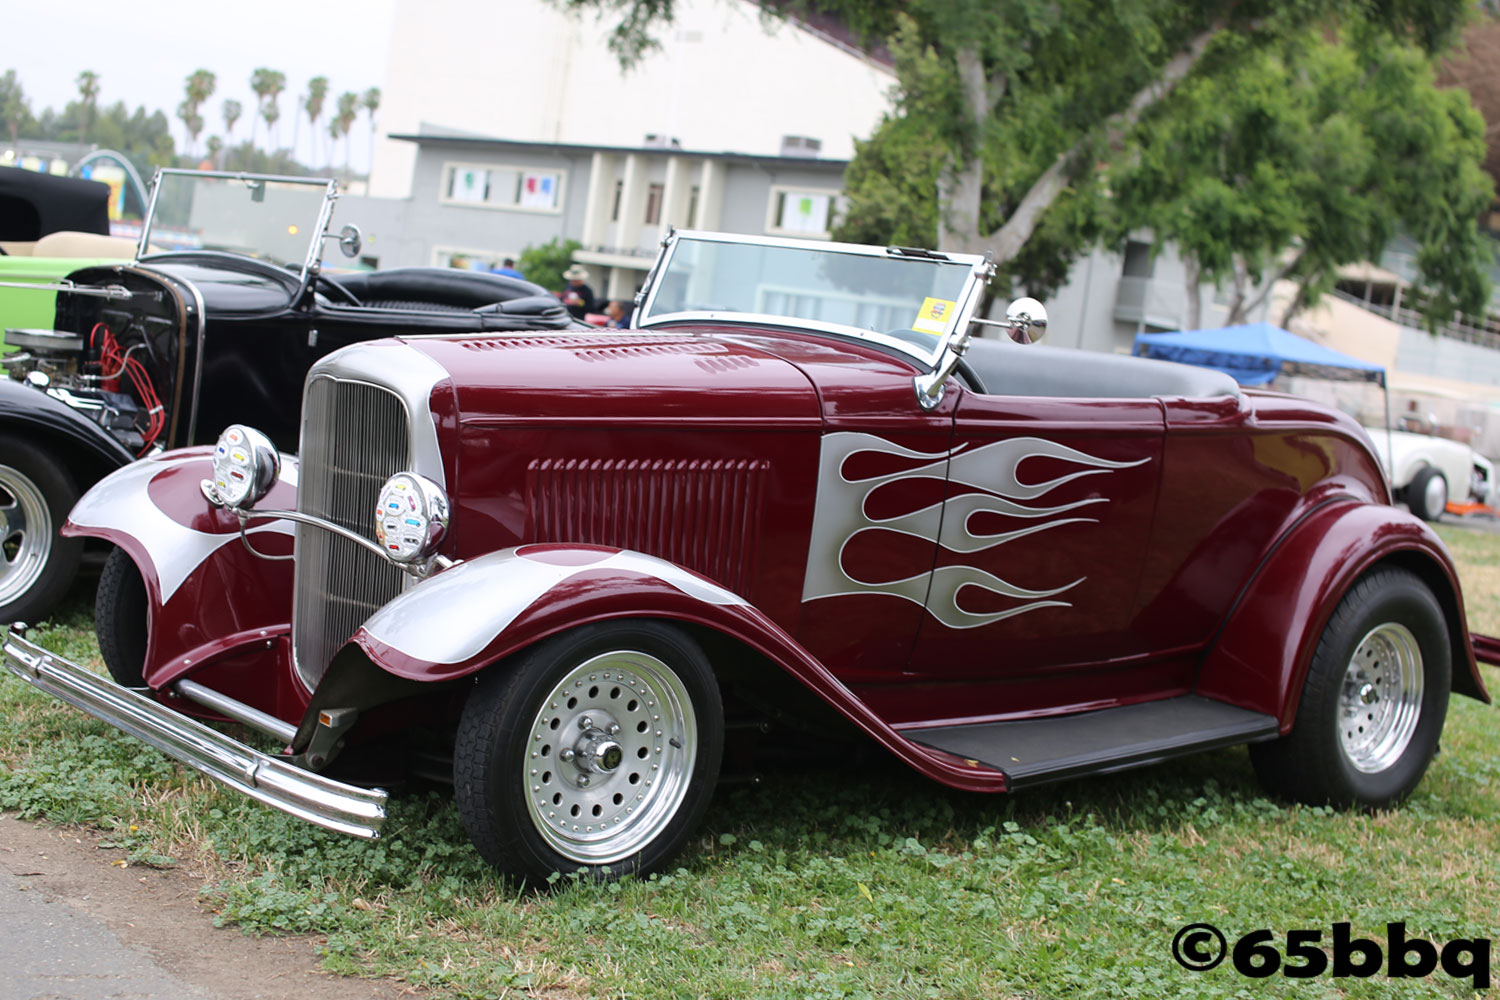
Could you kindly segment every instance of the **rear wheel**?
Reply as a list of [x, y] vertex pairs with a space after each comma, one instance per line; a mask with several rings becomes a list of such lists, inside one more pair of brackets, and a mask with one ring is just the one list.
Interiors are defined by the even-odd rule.
[[1418, 471], [1406, 490], [1407, 505], [1414, 515], [1426, 521], [1437, 521], [1445, 510], [1448, 499], [1448, 484], [1443, 474], [1435, 468], [1428, 466]]
[[1252, 761], [1263, 784], [1283, 796], [1306, 803], [1369, 808], [1387, 807], [1405, 798], [1419, 782], [1435, 753], [1445, 718], [1451, 680], [1451, 653], [1445, 618], [1433, 594], [1420, 579], [1403, 569], [1377, 569], [1359, 580], [1344, 597], [1325, 630], [1312, 660], [1292, 731], [1278, 741], [1250, 746]]
[[96, 632], [101, 656], [113, 679], [123, 687], [144, 687], [143, 672], [148, 634], [148, 617], [147, 596], [144, 581], [134, 561], [123, 549], [115, 548], [107, 559], [100, 576], [96, 596]]
[[500, 871], [528, 883], [544, 882], [552, 872], [579, 872], [607, 879], [661, 869], [682, 848], [706, 809], [716, 781], [723, 740], [722, 705], [712, 669], [697, 643], [680, 629], [651, 621], [630, 621], [586, 626], [546, 641], [480, 678], [463, 712], [454, 753], [455, 793], [463, 823], [481, 856]]
[[79, 495], [74, 480], [65, 467], [33, 443], [10, 435], [0, 435], [0, 622], [36, 622], [48, 616], [76, 577], [83, 547], [82, 538], [63, 538], [57, 533]]

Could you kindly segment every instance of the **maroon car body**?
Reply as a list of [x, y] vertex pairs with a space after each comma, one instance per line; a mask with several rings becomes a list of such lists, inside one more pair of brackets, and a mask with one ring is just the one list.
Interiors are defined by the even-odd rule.
[[[66, 532], [108, 539], [124, 553], [100, 590], [101, 646], [121, 687], [76, 677], [14, 633], [6, 654], [11, 669], [263, 800], [333, 828], [374, 836], [382, 799], [316, 774], [419, 724], [451, 741], [458, 801], [476, 847], [500, 869], [527, 879], [571, 866], [606, 875], [661, 867], [680, 847], [708, 804], [728, 718], [783, 718], [804, 702], [832, 711], [922, 773], [953, 787], [986, 792], [1145, 764], [1192, 751], [1248, 742], [1270, 787], [1292, 797], [1361, 807], [1396, 802], [1419, 781], [1440, 732], [1449, 689], [1486, 701], [1452, 560], [1428, 526], [1393, 507], [1369, 440], [1354, 420], [1296, 397], [1244, 391], [1211, 371], [967, 337], [987, 263], [957, 257], [964, 288], [921, 300], [959, 307], [921, 359], [885, 340], [741, 308], [666, 303], [679, 243], [732, 239], [681, 233], [663, 253], [636, 330], [609, 333], [431, 336], [355, 345], [319, 362], [307, 380], [301, 446], [254, 508], [214, 501], [214, 450], [173, 451], [114, 473], [79, 502]], [[374, 537], [371, 513], [386, 477], [414, 468], [443, 500], [434, 558], [406, 573], [323, 525]], [[188, 732], [186, 716], [239, 719], [286, 739], [283, 755], [256, 755], [202, 726]], [[316, 778], [326, 789], [283, 791]], [[128, 624], [139, 607], [150, 629]]]

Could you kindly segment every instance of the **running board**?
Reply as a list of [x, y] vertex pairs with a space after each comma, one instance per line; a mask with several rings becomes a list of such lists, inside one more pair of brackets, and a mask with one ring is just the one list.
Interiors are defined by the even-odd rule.
[[1274, 738], [1279, 732], [1276, 718], [1191, 694], [1173, 698], [1095, 711], [1034, 719], [903, 730], [902, 735], [917, 743], [987, 765], [1004, 773], [1011, 788], [1093, 774], [1102, 774], [1142, 766], [1181, 755]]
[[137, 738], [243, 794], [316, 825], [361, 838], [376, 839], [385, 818], [386, 793], [379, 789], [365, 789], [335, 781], [255, 750], [132, 689], [122, 687], [26, 640], [13, 625], [4, 643], [4, 666], [21, 679]]

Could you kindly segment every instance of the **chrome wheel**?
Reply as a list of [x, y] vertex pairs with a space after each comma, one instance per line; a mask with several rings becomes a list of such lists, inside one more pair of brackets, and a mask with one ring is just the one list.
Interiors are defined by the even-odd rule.
[[528, 811], [538, 833], [550, 848], [569, 860], [589, 864], [607, 864], [626, 859], [657, 838], [677, 814], [689, 788], [699, 744], [696, 712], [682, 678], [662, 660], [641, 651], [619, 650], [596, 655], [565, 675], [546, 696], [529, 729], [529, 753], [522, 767]]
[[53, 544], [54, 528], [47, 499], [32, 479], [15, 468], [7, 465], [0, 465], [0, 604], [10, 603], [31, 588], [41, 576], [47, 565]]
[[1346, 667], [1339, 693], [1339, 740], [1344, 754], [1352, 766], [1364, 774], [1387, 770], [1400, 759], [1410, 743], [1420, 720], [1424, 683], [1422, 652], [1415, 636], [1405, 625], [1387, 622], [1369, 631], [1356, 647]]

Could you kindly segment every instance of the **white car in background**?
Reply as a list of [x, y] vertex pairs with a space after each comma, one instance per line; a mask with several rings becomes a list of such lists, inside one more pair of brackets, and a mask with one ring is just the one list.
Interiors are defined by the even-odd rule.
[[1395, 499], [1406, 503], [1412, 513], [1426, 521], [1437, 521], [1450, 500], [1494, 506], [1496, 482], [1493, 463], [1468, 445], [1448, 438], [1408, 431], [1367, 427], [1378, 455], [1387, 473]]

